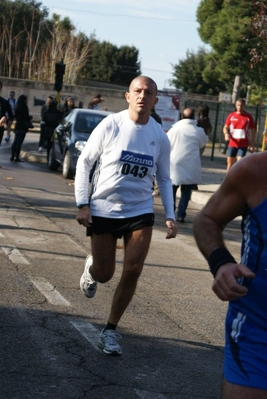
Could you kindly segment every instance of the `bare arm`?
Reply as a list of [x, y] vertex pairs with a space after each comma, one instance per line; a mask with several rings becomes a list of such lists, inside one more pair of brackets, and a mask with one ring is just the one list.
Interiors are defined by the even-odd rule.
[[174, 219], [167, 219], [166, 221], [166, 225], [168, 229], [168, 231], [166, 235], [166, 239], [168, 239], [175, 238], [177, 234], [177, 225]]
[[224, 138], [225, 136], [225, 141], [229, 141], [230, 139], [229, 126], [225, 124], [223, 128]]
[[92, 220], [91, 211], [89, 207], [90, 206], [85, 206], [80, 209], [78, 209], [78, 211], [76, 219], [80, 225], [82, 225], [86, 227], [88, 227], [92, 224]]
[[0, 126], [4, 126], [6, 122], [6, 116], [3, 116], [0, 120]]
[[[200, 250], [207, 260], [213, 251], [219, 248], [225, 248], [225, 245], [222, 232], [225, 226], [236, 217], [245, 213], [248, 206], [248, 194], [242, 185], [245, 180], [246, 169], [236, 165], [230, 170], [222, 184], [216, 193], [211, 198], [203, 209], [196, 217], [194, 221], [194, 234], [196, 242]], [[220, 266], [216, 274], [212, 289], [221, 300], [232, 300], [247, 294], [247, 288], [239, 285], [236, 279], [242, 276], [253, 279], [254, 275], [245, 265], [234, 263], [226, 263]]]
[[251, 132], [250, 143], [249, 150], [250, 152], [254, 152], [255, 148], [255, 141], [256, 131], [254, 127], [252, 130], [251, 128]]

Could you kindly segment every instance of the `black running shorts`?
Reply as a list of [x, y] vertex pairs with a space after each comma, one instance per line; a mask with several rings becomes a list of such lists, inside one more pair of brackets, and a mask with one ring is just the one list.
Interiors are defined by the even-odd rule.
[[100, 234], [109, 233], [114, 235], [118, 238], [122, 238], [124, 234], [130, 231], [134, 231], [146, 226], [154, 226], [154, 213], [145, 214], [133, 217], [116, 219], [92, 216], [93, 224], [87, 228], [86, 236], [92, 236], [92, 234]]

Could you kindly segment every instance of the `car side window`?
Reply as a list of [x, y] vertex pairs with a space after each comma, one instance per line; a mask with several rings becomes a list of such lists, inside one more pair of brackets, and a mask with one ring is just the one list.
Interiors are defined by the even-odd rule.
[[91, 115], [87, 117], [88, 121], [88, 125], [90, 126], [90, 131], [91, 133], [93, 129], [103, 120], [103, 116], [93, 115]]
[[76, 130], [80, 132], [88, 132], [88, 125], [86, 117], [82, 116], [84, 115], [79, 115], [77, 121], [76, 126]]

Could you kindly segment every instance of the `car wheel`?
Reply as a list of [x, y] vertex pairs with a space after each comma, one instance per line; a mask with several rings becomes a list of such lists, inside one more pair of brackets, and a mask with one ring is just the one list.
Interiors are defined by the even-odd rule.
[[64, 178], [69, 179], [73, 179], [74, 177], [74, 173], [71, 169], [70, 164], [70, 154], [68, 150], [65, 154], [62, 167], [62, 173]]
[[53, 171], [56, 171], [58, 169], [59, 165], [59, 163], [55, 160], [54, 153], [54, 149], [52, 146], [49, 152], [48, 159], [48, 168]]

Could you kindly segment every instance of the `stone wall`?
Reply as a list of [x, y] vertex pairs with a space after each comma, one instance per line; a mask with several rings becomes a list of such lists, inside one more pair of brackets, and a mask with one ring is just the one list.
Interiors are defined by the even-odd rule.
[[[63, 89], [61, 93], [61, 104], [63, 104], [65, 99], [70, 96], [74, 97], [77, 105], [80, 100], [84, 103], [84, 109], [97, 93], [100, 93], [105, 100], [101, 105], [101, 110], [105, 107], [110, 111], [117, 112], [127, 108], [127, 103], [124, 95], [128, 88], [110, 85], [104, 85], [101, 83], [94, 82], [89, 86], [85, 86], [63, 85]], [[1, 94], [2, 97], [7, 98], [9, 95], [10, 90], [14, 90], [16, 94], [15, 97], [17, 98], [22, 94], [26, 95], [28, 99], [28, 105], [30, 112], [33, 116], [33, 120], [36, 122], [40, 121], [40, 112], [42, 104], [46, 101], [46, 98], [51, 95], [55, 97], [57, 93], [53, 90], [54, 84], [52, 83], [48, 83], [36, 81], [0, 77], [0, 81], [2, 82], [3, 86]]]
[[[127, 87], [92, 81], [88, 81], [85, 86], [67, 85], [63, 85], [63, 89], [61, 93], [61, 104], [63, 104], [65, 99], [70, 96], [74, 97], [77, 105], [79, 101], [83, 102], [84, 108], [87, 108], [88, 104], [98, 92], [106, 100], [100, 104], [100, 109], [106, 108], [110, 111], [117, 112], [127, 108], [128, 105], [125, 99], [125, 93], [128, 89]], [[51, 95], [55, 97], [56, 93], [53, 88], [54, 84], [50, 83], [2, 77], [0, 77], [3, 86], [1, 95], [6, 99], [9, 95], [10, 90], [14, 90], [17, 98], [22, 94], [26, 95], [28, 99], [28, 105], [30, 112], [33, 116], [33, 120], [36, 122], [40, 121], [40, 112], [42, 104], [45, 102], [47, 97]], [[219, 99], [215, 96], [208, 96], [192, 94], [181, 92], [180, 95], [180, 111], [182, 111], [187, 103], [193, 100], [197, 103], [208, 101], [216, 101]], [[175, 92], [175, 89], [170, 92]]]

